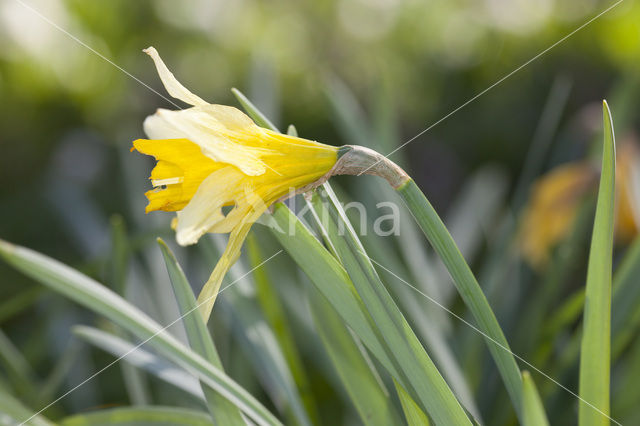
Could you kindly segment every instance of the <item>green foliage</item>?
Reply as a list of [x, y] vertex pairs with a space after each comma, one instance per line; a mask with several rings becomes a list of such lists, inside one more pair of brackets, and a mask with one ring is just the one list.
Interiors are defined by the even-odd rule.
[[[190, 286], [183, 272], [174, 255], [163, 241], [159, 238], [158, 242], [163, 254], [183, 323], [192, 349], [210, 363], [219, 369], [223, 368], [213, 341], [204, 321], [199, 313], [195, 298]], [[222, 425], [243, 425], [244, 423], [239, 410], [205, 383], [202, 383], [202, 389], [208, 404], [209, 411], [215, 424]]]
[[158, 324], [136, 308], [103, 286], [75, 270], [54, 260], [25, 248], [13, 245], [0, 240], [0, 255], [13, 266], [56, 291], [111, 320], [161, 352], [174, 362], [190, 370], [209, 385], [214, 388], [260, 424], [280, 424], [273, 415], [241, 387], [220, 370], [183, 345]]
[[409, 180], [397, 190], [404, 200], [427, 237], [445, 264], [454, 281], [462, 299], [476, 319], [479, 330], [485, 338], [488, 346], [502, 376], [503, 380], [512, 400], [516, 412], [520, 413], [521, 390], [522, 386], [520, 372], [505, 337], [489, 304], [481, 288], [445, 226], [429, 202], [424, 196], [413, 180]]
[[[231, 269], [207, 327], [199, 317], [193, 292], [220, 255], [208, 238], [198, 243], [201, 250], [157, 248], [156, 237], [173, 238], [167, 219], [142, 215], [142, 194], [148, 187], [140, 157], [128, 154], [129, 140], [141, 135], [140, 123], [159, 101], [102, 60], [45, 32], [62, 51], [40, 57], [29, 40], [19, 45], [9, 25], [0, 66], [3, 140], [9, 147], [0, 160], [3, 179], [0, 234], [40, 252], [0, 241], [0, 255], [22, 275], [0, 264], [3, 281], [0, 292], [0, 421], [41, 425], [148, 424], [408, 424], [575, 425], [577, 406], [581, 424], [607, 424], [607, 416], [623, 424], [639, 424], [640, 328], [640, 237], [612, 248], [615, 168], [613, 126], [605, 107], [605, 143], [591, 251], [585, 244], [594, 214], [589, 193], [567, 236], [552, 252], [549, 268], [532, 271], [518, 254], [520, 218], [534, 179], [548, 168], [573, 159], [597, 121], [572, 96], [604, 92], [604, 83], [619, 77], [610, 97], [618, 134], [632, 134], [639, 90], [634, 30], [640, 10], [636, 4], [624, 12], [593, 23], [594, 33], [577, 35], [548, 55], [553, 73], [537, 61], [526, 70], [537, 78], [510, 83], [518, 90], [495, 91], [391, 157], [417, 178], [396, 192], [374, 177], [337, 178], [300, 208], [279, 202], [266, 217], [270, 232], [256, 224], [237, 266]], [[281, 116], [298, 123], [302, 136], [329, 143], [364, 144], [386, 154], [459, 104], [490, 84], [531, 52], [533, 37], [523, 37], [502, 18], [476, 29], [476, 8], [457, 16], [452, 2], [437, 1], [427, 6], [367, 6], [366, 13], [343, 0], [322, 5], [275, 4], [259, 8], [251, 2], [203, 16], [190, 4], [178, 7], [169, 2], [64, 2], [61, 24], [155, 89], [158, 85], [147, 61], [132, 54], [153, 41], [187, 87], [219, 103], [231, 103], [227, 89], [246, 75], [256, 104], [236, 88], [231, 93], [260, 126], [285, 129]], [[360, 225], [371, 230], [372, 217], [362, 218], [343, 205], [358, 200], [374, 215], [378, 203], [401, 200], [399, 235], [359, 235]], [[535, 49], [573, 27], [577, 8], [556, 2], [551, 24], [535, 31]], [[516, 357], [548, 376], [521, 374]], [[539, 114], [540, 120], [529, 151], [524, 146]], [[489, 160], [506, 166], [506, 170], [478, 168]], [[493, 60], [491, 52], [499, 37], [500, 65]], [[599, 66], [594, 80], [584, 71], [596, 61]], [[545, 104], [540, 88], [555, 81]], [[116, 211], [110, 229], [105, 213]], [[471, 24], [472, 38], [458, 27]], [[570, 72], [557, 77], [557, 64]], [[514, 182], [510, 201], [502, 197]], [[579, 387], [583, 403], [571, 392]], [[0, 19], [13, 19], [10, 8]]]
[[523, 390], [522, 394], [523, 398], [522, 402], [523, 416], [523, 426], [548, 426], [549, 424], [545, 414], [543, 405], [530, 373], [527, 371], [523, 371]]
[[212, 424], [210, 418], [205, 414], [199, 411], [192, 410], [180, 409], [173, 407], [161, 407], [122, 408], [118, 408], [103, 410], [87, 414], [76, 415], [62, 420], [61, 426], [86, 426], [102, 424], [127, 425], [138, 425], [142, 424], [152, 426], [168, 426], [178, 424], [188, 426], [207, 426]]
[[616, 152], [613, 125], [610, 111], [605, 100], [603, 104], [603, 118], [604, 138], [601, 173], [595, 218], [593, 230], [587, 275], [585, 295], [584, 320], [580, 362], [580, 392], [579, 425], [609, 425], [610, 390], [611, 300], [612, 264], [615, 193]]

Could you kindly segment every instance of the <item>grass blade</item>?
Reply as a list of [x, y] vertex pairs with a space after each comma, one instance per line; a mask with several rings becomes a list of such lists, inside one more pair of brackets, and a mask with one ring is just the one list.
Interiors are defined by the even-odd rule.
[[[315, 424], [319, 423], [319, 418], [309, 379], [300, 354], [297, 347], [283, 307], [278, 298], [275, 290], [274, 283], [267, 274], [267, 268], [255, 270], [253, 274], [256, 287], [257, 298], [266, 320], [271, 327], [280, 347], [299, 393], [310, 420]], [[248, 237], [246, 242], [249, 261], [253, 268], [263, 263], [265, 259], [256, 240], [255, 236], [252, 232]]]
[[528, 371], [523, 371], [523, 399], [522, 403], [523, 415], [523, 426], [548, 426], [549, 424], [539, 395], [532, 378]]
[[408, 426], [428, 426], [430, 423], [428, 418], [420, 408], [418, 405], [404, 389], [403, 387], [394, 382]]
[[137, 348], [133, 343], [126, 340], [121, 337], [92, 327], [82, 326], [74, 326], [73, 333], [81, 339], [94, 346], [118, 358], [127, 354], [123, 361], [131, 366], [145, 371], [163, 381], [172, 385], [203, 401], [204, 396], [201, 388], [199, 382], [184, 370], [177, 367], [160, 357], [142, 348]]
[[458, 249], [452, 237], [432, 206], [412, 179], [397, 189], [424, 233], [447, 268], [462, 299], [473, 315], [481, 332], [485, 335], [485, 340], [494, 359], [504, 382], [516, 412], [520, 418], [521, 411], [520, 407], [522, 387], [522, 381], [519, 368], [512, 354], [503, 332], [482, 290], [468, 265]]
[[278, 131], [275, 125], [245, 96], [242, 92], [233, 87], [232, 92], [238, 100], [245, 110], [250, 117], [255, 121], [257, 125], [262, 127], [272, 129], [270, 130]]
[[604, 138], [602, 166], [589, 259], [585, 296], [584, 322], [580, 361], [580, 396], [596, 409], [581, 401], [579, 409], [579, 425], [584, 426], [609, 424], [609, 410], [610, 398], [609, 394], [610, 382], [610, 340], [612, 261], [615, 192], [615, 143], [612, 119], [607, 103], [603, 101]]
[[[196, 300], [190, 285], [174, 255], [164, 241], [158, 238], [158, 243], [162, 252], [175, 296], [191, 348], [210, 363], [221, 370], [224, 370], [213, 341], [201, 315], [191, 315], [190, 313], [197, 309]], [[236, 407], [205, 383], [201, 383], [209, 411], [215, 425], [245, 425], [240, 412]]]
[[275, 205], [273, 217], [276, 224], [280, 229], [287, 229], [292, 225], [292, 232], [279, 232], [274, 229], [272, 233], [324, 297], [328, 300], [333, 308], [338, 312], [345, 324], [351, 328], [364, 344], [392, 376], [402, 380], [396, 366], [392, 361], [387, 351], [381, 342], [381, 338], [374, 328], [373, 323], [366, 311], [348, 275], [342, 266], [284, 204], [279, 203]]
[[[437, 423], [448, 424], [470, 424], [469, 420], [453, 393], [436, 368], [383, 284], [364, 250], [344, 212], [330, 187], [325, 184], [324, 189], [329, 195], [330, 202], [324, 204], [318, 192], [313, 194], [312, 202], [318, 217], [325, 218], [324, 223], [319, 224], [340, 257], [368, 311], [382, 335], [385, 343], [404, 378], [403, 386], [408, 392]], [[347, 228], [343, 237], [342, 228]]]
[[208, 426], [212, 424], [210, 419], [207, 414], [202, 412], [175, 407], [165, 407], [155, 406], [153, 407], [119, 408], [103, 410], [87, 414], [76, 415], [63, 419], [59, 425], [64, 426], [112, 425], [114, 424], [127, 425], [168, 426], [176, 425], [193, 426]]
[[51, 426], [54, 424], [41, 415], [36, 415], [33, 411], [26, 407], [18, 400], [11, 395], [4, 387], [0, 385], [0, 423], [9, 425], [18, 424], [27, 418], [31, 418], [28, 425], [37, 426]]
[[27, 275], [89, 309], [104, 316], [150, 344], [171, 360], [202, 380], [222, 394], [256, 422], [263, 425], [279, 425], [280, 423], [264, 406], [222, 371], [209, 363], [170, 335], [165, 329], [125, 300], [102, 285], [77, 271], [61, 263], [29, 249], [11, 244], [0, 240], [0, 254], [10, 264]]
[[[251, 364], [256, 375], [276, 407], [285, 417], [287, 424], [306, 426], [311, 424], [291, 372], [273, 331], [266, 322], [255, 297], [249, 289], [253, 289], [253, 283], [247, 273], [242, 273], [242, 263], [237, 263], [229, 271], [225, 280], [224, 288], [228, 288], [220, 302], [218, 309], [229, 330], [231, 330]], [[215, 260], [224, 249], [223, 239], [214, 237], [203, 241], [203, 247]]]
[[316, 329], [330, 358], [356, 409], [363, 423], [368, 426], [398, 424], [400, 419], [395, 411], [388, 395], [374, 374], [355, 341], [335, 310], [331, 305], [315, 288], [309, 290], [309, 305]]

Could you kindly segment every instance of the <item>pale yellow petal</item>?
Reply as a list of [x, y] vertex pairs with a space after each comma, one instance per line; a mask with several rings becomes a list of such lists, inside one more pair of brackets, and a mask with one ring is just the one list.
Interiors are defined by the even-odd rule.
[[214, 116], [207, 112], [207, 108], [194, 107], [180, 111], [158, 110], [157, 116], [165, 121], [164, 126], [179, 134], [200, 146], [204, 154], [216, 161], [230, 164], [240, 169], [244, 173], [251, 176], [255, 176], [263, 174], [266, 168], [259, 156], [266, 151], [258, 147], [242, 144], [241, 138], [258, 137], [249, 132], [245, 134], [231, 130], [224, 125]]
[[160, 57], [157, 51], [154, 47], [150, 47], [143, 50], [146, 53], [153, 59], [155, 66], [163, 84], [168, 93], [173, 97], [191, 105], [205, 105], [208, 103], [191, 92], [180, 83], [166, 66]]
[[209, 104], [201, 107], [208, 115], [229, 131], [255, 131], [259, 129], [252, 119], [238, 109], [234, 107], [223, 105], [213, 104]]
[[143, 123], [143, 129], [148, 138], [156, 140], [165, 139], [180, 139], [185, 138], [184, 132], [182, 132], [178, 129], [159, 116], [157, 111], [156, 114], [146, 117]]
[[209, 318], [223, 279], [227, 272], [240, 256], [243, 243], [247, 236], [250, 230], [252, 225], [263, 212], [253, 212], [234, 228], [229, 237], [229, 240], [225, 249], [208, 280], [203, 287], [197, 299], [197, 303], [205, 322], [207, 322]]
[[222, 207], [237, 198], [241, 186], [240, 183], [243, 178], [243, 174], [233, 167], [225, 167], [212, 173], [201, 183], [196, 192], [184, 209], [177, 213], [178, 221], [176, 232], [177, 242], [182, 246], [196, 243], [199, 238], [218, 222], [224, 220], [225, 216], [222, 212]]

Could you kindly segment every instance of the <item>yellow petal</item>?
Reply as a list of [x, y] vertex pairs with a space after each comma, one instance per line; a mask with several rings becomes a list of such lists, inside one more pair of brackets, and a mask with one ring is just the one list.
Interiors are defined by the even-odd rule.
[[537, 181], [533, 188], [530, 200], [524, 211], [519, 236], [520, 247], [526, 260], [534, 267], [543, 267], [547, 263], [551, 249], [568, 234], [577, 213], [578, 204], [586, 192], [592, 185], [596, 176], [595, 170], [586, 162], [582, 162], [559, 166]]
[[231, 233], [226, 248], [214, 269], [208, 280], [203, 287], [198, 297], [197, 302], [201, 313], [206, 323], [209, 318], [223, 279], [230, 268], [237, 260], [241, 253], [241, 247], [249, 232], [254, 221], [260, 216], [262, 212], [253, 212], [255, 213], [248, 217], [235, 228]]
[[202, 154], [201, 149], [195, 144], [185, 139], [151, 140], [140, 139], [133, 142], [134, 148], [142, 153], [153, 156], [159, 161], [152, 171], [150, 178], [155, 186], [162, 186], [149, 191], [145, 194], [149, 200], [149, 204], [146, 209], [147, 213], [154, 210], [175, 211], [183, 209], [193, 197], [203, 180], [217, 170], [225, 166], [214, 161]]
[[616, 226], [615, 230], [616, 238], [621, 242], [628, 242], [635, 237], [638, 233], [640, 221], [640, 208], [638, 196], [638, 192], [640, 184], [640, 155], [634, 141], [628, 141], [620, 144], [616, 159], [616, 183], [617, 195]]
[[241, 172], [229, 165], [210, 174], [207, 178], [203, 180], [198, 189], [188, 204], [178, 214], [178, 223], [176, 231], [177, 242], [181, 245], [188, 245], [196, 243], [198, 239], [217, 223], [225, 219], [225, 215], [222, 212], [222, 207], [234, 203], [241, 189], [240, 183], [244, 176]]
[[[149, 129], [151, 134], [165, 138], [178, 136], [187, 139], [200, 146], [204, 154], [215, 161], [230, 164], [238, 168], [248, 175], [254, 176], [263, 174], [266, 169], [265, 164], [259, 157], [266, 153], [266, 149], [260, 146], [261, 129], [247, 118], [248, 122], [243, 120], [239, 116], [231, 120], [228, 113], [221, 117], [210, 113], [218, 110], [207, 107], [195, 107], [178, 111], [159, 109], [152, 119], [147, 119], [145, 130]], [[162, 136], [161, 132], [166, 132], [167, 136]]]
[[143, 50], [143, 51], [149, 55], [153, 60], [159, 75], [164, 86], [168, 93], [173, 97], [191, 105], [205, 105], [208, 103], [191, 92], [182, 85], [175, 77], [166, 66], [160, 57], [157, 51], [153, 46]]

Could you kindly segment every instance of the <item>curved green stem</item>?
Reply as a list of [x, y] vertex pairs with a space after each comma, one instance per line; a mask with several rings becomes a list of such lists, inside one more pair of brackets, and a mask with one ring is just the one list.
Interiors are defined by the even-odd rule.
[[481, 288], [472, 272], [447, 229], [433, 207], [413, 180], [409, 179], [395, 190], [403, 199], [423, 232], [447, 268], [462, 299], [473, 315], [477, 323], [477, 328], [483, 335], [493, 358], [496, 363], [519, 418], [521, 413], [521, 406], [522, 380], [520, 371], [502, 330]]

